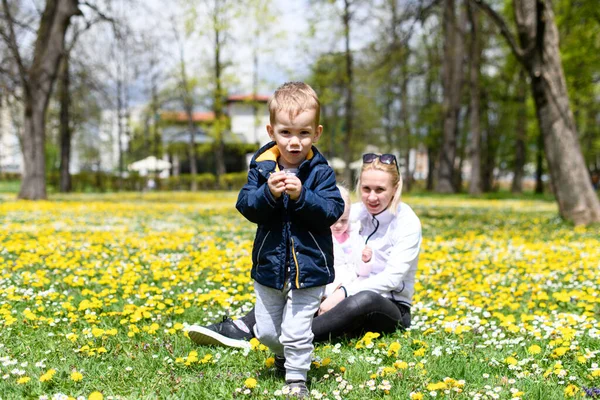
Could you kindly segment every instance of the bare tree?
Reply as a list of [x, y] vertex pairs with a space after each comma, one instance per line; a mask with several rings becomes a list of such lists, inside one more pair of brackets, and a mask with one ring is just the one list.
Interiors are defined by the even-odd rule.
[[197, 191], [197, 182], [196, 178], [197, 174], [196, 149], [196, 144], [195, 140], [196, 132], [196, 128], [193, 117], [194, 104], [193, 89], [193, 85], [188, 75], [184, 49], [184, 44], [179, 36], [179, 33], [175, 23], [173, 20], [173, 29], [176, 42], [179, 48], [179, 68], [178, 85], [181, 100], [186, 114], [188, 129], [190, 136], [188, 151], [190, 163], [191, 185], [191, 191]]
[[498, 26], [513, 52], [529, 74], [538, 122], [544, 141], [544, 148], [553, 187], [561, 216], [577, 225], [584, 225], [600, 221], [600, 201], [594, 190], [584, 161], [572, 112], [570, 106], [562, 64], [560, 59], [558, 30], [550, 3], [545, 0], [513, 0], [513, 6], [518, 33], [519, 44], [509, 28], [505, 20], [483, 0], [474, 0], [490, 17]]
[[71, 101], [71, 73], [70, 69], [73, 50], [82, 34], [87, 31], [95, 24], [103, 20], [114, 22], [99, 11], [94, 19], [86, 21], [83, 25], [74, 24], [69, 42], [65, 46], [64, 54], [59, 69], [59, 92], [60, 114], [59, 119], [60, 143], [59, 190], [62, 192], [70, 192], [72, 184], [71, 181], [70, 167], [72, 138], [72, 130], [70, 113]]
[[351, 171], [349, 166], [352, 161], [352, 153], [351, 145], [353, 133], [354, 96], [353, 87], [353, 58], [350, 43], [351, 24], [352, 14], [351, 8], [352, 4], [352, 0], [344, 0], [342, 17], [344, 37], [345, 71], [346, 77], [345, 81], [346, 85], [345, 112], [345, 135], [343, 143], [343, 157], [346, 167], [344, 171], [344, 182], [351, 182]]
[[7, 43], [18, 69], [24, 102], [24, 128], [22, 140], [23, 148], [24, 173], [18, 198], [27, 199], [46, 199], [45, 152], [45, 117], [49, 101], [57, 75], [60, 61], [65, 48], [64, 39], [72, 17], [81, 14], [77, 0], [47, 0], [37, 31], [32, 60], [29, 64], [25, 61], [18, 43], [15, 31], [16, 21], [13, 17], [13, 8], [8, 0], [2, 0], [4, 19], [5, 24], [0, 27], [0, 34]]

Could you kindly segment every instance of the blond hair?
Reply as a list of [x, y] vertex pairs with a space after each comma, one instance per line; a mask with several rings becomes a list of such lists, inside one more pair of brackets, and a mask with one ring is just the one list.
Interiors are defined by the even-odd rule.
[[371, 163], [363, 163], [360, 173], [357, 180], [356, 191], [360, 199], [361, 195], [361, 177], [363, 172], [370, 170], [377, 170], [386, 172], [391, 175], [392, 186], [397, 188], [387, 208], [392, 215], [397, 215], [397, 209], [401, 200], [402, 188], [403, 184], [401, 175], [399, 172], [398, 167], [395, 163], [391, 164], [383, 164], [378, 157]]
[[349, 206], [351, 205], [350, 193], [348, 189], [343, 185], [341, 184], [337, 184], [336, 186], [340, 192], [340, 194], [345, 203]]
[[319, 126], [320, 112], [320, 103], [317, 94], [308, 84], [301, 82], [287, 82], [280, 86], [269, 99], [268, 104], [271, 125], [275, 124], [276, 112], [285, 111], [289, 112], [290, 121], [303, 112], [307, 110], [315, 110], [315, 126]]

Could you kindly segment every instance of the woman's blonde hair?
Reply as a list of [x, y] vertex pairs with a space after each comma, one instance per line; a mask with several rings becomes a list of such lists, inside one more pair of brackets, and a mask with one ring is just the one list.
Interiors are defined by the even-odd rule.
[[392, 215], [396, 215], [398, 206], [401, 200], [402, 188], [403, 184], [402, 177], [396, 164], [397, 163], [387, 164], [382, 163], [379, 158], [375, 158], [372, 163], [363, 163], [360, 173], [357, 179], [356, 191], [359, 198], [361, 198], [361, 177], [363, 172], [370, 170], [377, 170], [387, 172], [391, 177], [392, 186], [397, 188], [387, 208]]

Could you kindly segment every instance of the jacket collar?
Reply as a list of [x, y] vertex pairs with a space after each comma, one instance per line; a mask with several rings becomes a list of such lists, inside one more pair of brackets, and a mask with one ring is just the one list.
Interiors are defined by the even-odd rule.
[[[269, 172], [275, 171], [279, 171], [279, 167], [277, 161], [280, 155], [279, 149], [274, 141], [271, 141], [256, 152], [250, 164], [250, 168], [256, 167], [258, 163], [265, 163], [265, 169], [269, 169]], [[315, 146], [312, 146], [305, 161], [303, 161], [299, 167], [300, 170], [304, 169], [306, 165], [311, 165], [313, 167], [318, 164], [327, 163], [324, 157], [320, 153]]]
[[[362, 221], [367, 220], [372, 220], [374, 216], [379, 222], [379, 223], [383, 225], [387, 225], [393, 221], [396, 216], [392, 214], [389, 210], [389, 208], [380, 213], [376, 215], [373, 215], [369, 213], [362, 202], [358, 203], [358, 207], [359, 211], [355, 219], [351, 216], [351, 220], [356, 220]], [[398, 205], [398, 209], [400, 209], [401, 203]], [[351, 208], [354, 209], [355, 205]]]
[[[256, 158], [256, 162], [269, 161], [273, 161], [277, 162], [280, 156], [280, 149], [275, 145], [266, 150]], [[311, 160], [314, 156], [314, 152], [312, 148], [311, 148], [305, 160]], [[279, 170], [278, 165], [276, 168], [277, 172]]]

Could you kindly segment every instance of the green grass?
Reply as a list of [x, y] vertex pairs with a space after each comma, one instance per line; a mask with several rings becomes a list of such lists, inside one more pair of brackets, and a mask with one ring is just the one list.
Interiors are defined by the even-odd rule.
[[[52, 194], [48, 202], [18, 202], [4, 196], [0, 210], [0, 399], [33, 399], [60, 394], [87, 397], [96, 390], [106, 398], [147, 399], [275, 399], [285, 383], [265, 363], [271, 352], [260, 348], [249, 351], [194, 346], [177, 324], [217, 322], [226, 312], [238, 317], [252, 306], [252, 283], [249, 278], [250, 254], [255, 227], [234, 211], [236, 193], [218, 192], [201, 194], [186, 193]], [[574, 398], [582, 398], [583, 388], [600, 386], [600, 373], [596, 373], [600, 346], [600, 279], [598, 275], [600, 243], [597, 227], [575, 228], [559, 219], [555, 203], [543, 199], [527, 198], [503, 200], [409, 194], [404, 198], [421, 218], [424, 236], [411, 330], [360, 342], [356, 339], [317, 345], [314, 354], [316, 363], [309, 372], [310, 388], [323, 398], [363, 399], [367, 398], [406, 399], [412, 391], [428, 399], [512, 398], [515, 391], [524, 399], [563, 399], [570, 383], [578, 390]], [[254, 377], [259, 385], [243, 394], [245, 380]], [[52, 367], [57, 372], [49, 382], [38, 379]], [[69, 379], [73, 369], [84, 374], [80, 383]], [[400, 346], [396, 354], [387, 354], [395, 341]], [[18, 384], [21, 377], [30, 377], [29, 382]], [[448, 389], [439, 388], [446, 377]]]

